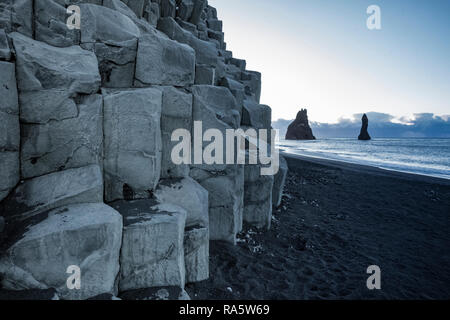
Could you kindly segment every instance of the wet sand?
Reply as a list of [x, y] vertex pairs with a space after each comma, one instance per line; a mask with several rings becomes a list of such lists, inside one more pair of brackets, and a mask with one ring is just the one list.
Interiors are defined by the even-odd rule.
[[[450, 299], [450, 180], [440, 179], [394, 172], [363, 166], [298, 156], [288, 158], [289, 171], [285, 193], [281, 206], [275, 210], [271, 230], [263, 232], [246, 226], [237, 246], [221, 242], [211, 242], [210, 280], [187, 286], [186, 290], [193, 299]], [[367, 290], [366, 281], [369, 276], [366, 272], [369, 265], [378, 265], [381, 269], [381, 290]]]

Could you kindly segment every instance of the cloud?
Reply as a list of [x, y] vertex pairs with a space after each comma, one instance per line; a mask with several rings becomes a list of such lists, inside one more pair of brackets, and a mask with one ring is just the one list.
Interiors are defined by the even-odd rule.
[[[450, 138], [450, 115], [445, 115], [439, 116], [432, 113], [421, 113], [415, 114], [410, 117], [403, 117], [397, 118], [390, 114], [373, 112], [369, 112], [367, 115], [369, 119], [369, 132], [373, 138], [428, 138], [432, 137], [441, 138]], [[362, 113], [360, 114], [354, 114], [350, 119], [346, 118], [342, 118], [336, 123], [331, 124], [327, 123], [311, 122], [310, 124], [316, 137], [321, 138], [356, 138], [360, 132]], [[274, 128], [280, 130], [280, 136], [284, 137], [288, 126], [293, 120], [280, 119], [272, 123]]]
[[[390, 115], [391, 114], [372, 112], [365, 113], [373, 123], [381, 123], [392, 122], [393, 119], [394, 121], [394, 116]], [[354, 114], [353, 116], [356, 121], [356, 122], [360, 123], [360, 122], [363, 115], [362, 113], [360, 114]]]

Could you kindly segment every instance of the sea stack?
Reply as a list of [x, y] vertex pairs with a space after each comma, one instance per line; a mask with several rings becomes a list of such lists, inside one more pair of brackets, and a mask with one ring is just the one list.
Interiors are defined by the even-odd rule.
[[286, 136], [286, 140], [314, 140], [316, 139], [313, 134], [312, 130], [309, 124], [307, 113], [307, 109], [301, 109], [298, 113], [296, 119], [289, 125]]
[[362, 118], [362, 126], [360, 134], [358, 138], [358, 140], [365, 140], [363, 141], [371, 140], [371, 138], [368, 132], [368, 118], [366, 114], [364, 114]]

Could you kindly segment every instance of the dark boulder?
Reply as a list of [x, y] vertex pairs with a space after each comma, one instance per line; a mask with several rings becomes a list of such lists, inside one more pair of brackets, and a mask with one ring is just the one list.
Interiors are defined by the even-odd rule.
[[30, 289], [18, 291], [0, 289], [0, 301], [42, 301], [59, 300], [58, 294], [54, 288], [48, 289]]
[[366, 140], [371, 140], [371, 138], [368, 132], [368, 118], [366, 114], [364, 114], [362, 118], [362, 126], [360, 134], [358, 138], [358, 140], [363, 140], [368, 141]]
[[310, 129], [307, 113], [307, 109], [301, 109], [298, 113], [296, 119], [289, 125], [286, 136], [286, 140], [314, 140], [316, 139], [313, 134], [311, 127]]

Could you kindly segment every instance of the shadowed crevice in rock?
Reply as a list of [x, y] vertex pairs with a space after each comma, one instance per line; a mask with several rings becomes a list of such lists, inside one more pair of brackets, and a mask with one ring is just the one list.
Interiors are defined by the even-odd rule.
[[123, 187], [123, 198], [128, 201], [135, 199], [134, 198], [134, 194], [133, 190], [128, 184], [124, 184]]

